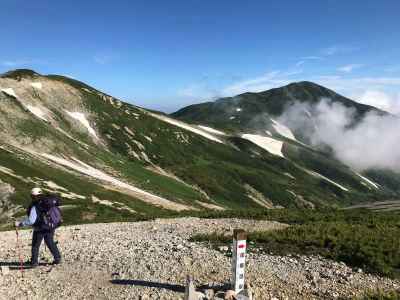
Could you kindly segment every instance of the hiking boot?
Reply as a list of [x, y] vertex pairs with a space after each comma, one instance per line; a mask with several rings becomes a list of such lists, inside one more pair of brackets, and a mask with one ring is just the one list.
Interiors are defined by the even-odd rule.
[[40, 265], [37, 263], [32, 263], [31, 261], [27, 261], [23, 263], [23, 265], [28, 267], [32, 269], [37, 267]]
[[58, 265], [62, 263], [62, 262], [61, 258], [60, 260], [55, 260], [50, 264], [53, 265]]

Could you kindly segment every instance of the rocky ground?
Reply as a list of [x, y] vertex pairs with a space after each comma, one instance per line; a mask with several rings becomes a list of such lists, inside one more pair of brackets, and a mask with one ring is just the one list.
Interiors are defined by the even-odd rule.
[[[190, 236], [197, 233], [219, 231], [231, 232], [235, 228], [243, 228], [249, 230], [263, 230], [283, 228], [285, 225], [274, 222], [230, 219], [206, 220], [194, 218], [183, 218], [132, 223], [97, 224], [62, 227], [57, 232], [57, 240], [64, 256], [64, 264], [52, 268], [44, 265], [36, 269], [26, 269], [22, 275], [18, 267], [18, 258], [15, 232], [0, 232], [0, 265], [9, 267], [10, 271], [0, 274], [0, 299], [183, 299], [186, 274], [192, 274], [198, 287], [218, 289], [230, 280], [230, 260], [224, 249], [216, 250], [205, 244], [189, 242]], [[400, 287], [400, 282], [365, 274], [360, 270], [353, 270], [344, 264], [316, 257], [273, 256], [257, 252], [255, 248], [248, 256], [247, 279], [253, 287], [256, 299], [332, 299], [360, 294], [369, 289], [396, 289]], [[22, 252], [25, 258], [29, 257], [31, 232], [28, 230], [21, 233]], [[42, 246], [42, 262], [50, 261], [49, 251]]]

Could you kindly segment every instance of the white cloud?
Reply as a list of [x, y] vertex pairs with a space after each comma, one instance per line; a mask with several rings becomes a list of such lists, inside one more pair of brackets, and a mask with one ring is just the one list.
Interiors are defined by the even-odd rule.
[[320, 84], [336, 90], [340, 90], [351, 91], [371, 89], [378, 90], [384, 90], [387, 88], [392, 87], [398, 88], [400, 85], [400, 77], [368, 77], [348, 78], [344, 78], [340, 76], [320, 76], [316, 77], [312, 77], [306, 80], [313, 81]]
[[[347, 78], [337, 75], [331, 75], [311, 77], [290, 77], [301, 72], [284, 72], [274, 71], [258, 77], [237, 82], [222, 89], [221, 95], [226, 96], [232, 96], [247, 92], [259, 92], [278, 87], [297, 81], [311, 81], [331, 89], [361, 103], [371, 105], [394, 114], [400, 114], [400, 92], [398, 88], [400, 85], [400, 77], [369, 77]], [[397, 92], [392, 91], [397, 89]]]
[[272, 71], [257, 77], [237, 81], [232, 84], [220, 88], [215, 87], [211, 88], [209, 84], [205, 83], [193, 84], [179, 91], [177, 95], [194, 99], [208, 99], [225, 96], [232, 96], [247, 92], [259, 92], [278, 87], [297, 81], [311, 81], [339, 92], [354, 98], [361, 99], [361, 95], [368, 90], [386, 91], [388, 89], [397, 89], [400, 85], [400, 77], [364, 77], [348, 78], [337, 75], [305, 76], [304, 77], [294, 76], [302, 73], [302, 70], [295, 69], [284, 72], [280, 71]]
[[205, 100], [210, 101], [217, 99], [217, 98], [235, 96], [247, 92], [259, 92], [285, 85], [291, 82], [291, 78], [295, 75], [301, 74], [303, 71], [295, 68], [294, 69], [283, 72], [276, 70], [257, 77], [243, 80], [239, 80], [226, 86], [216, 85], [214, 81], [210, 82], [209, 80], [191, 84], [177, 91], [177, 99], [182, 98], [193, 102]]
[[[400, 119], [389, 116], [381, 116], [372, 112], [368, 114], [354, 126], [349, 126], [354, 120], [355, 111], [346, 107], [339, 103], [333, 103], [328, 99], [323, 99], [317, 104], [311, 105], [302, 103], [298, 103], [288, 108], [285, 112], [279, 119], [279, 121], [290, 126], [292, 129], [296, 128], [302, 130], [308, 134], [313, 145], [329, 145], [333, 150], [337, 158], [356, 169], [361, 171], [370, 168], [388, 168], [396, 171], [400, 170], [400, 152], [395, 150], [400, 142], [400, 137], [397, 130], [400, 126]], [[312, 127], [307, 126], [310, 122], [309, 117], [303, 112], [312, 112], [313, 116]]]
[[347, 78], [335, 75], [333, 76], [321, 76], [309, 78], [306, 79], [331, 89], [358, 102], [374, 106], [394, 114], [400, 114], [400, 77], [369, 77]]
[[27, 63], [24, 61], [3, 61], [2, 64], [3, 66], [10, 67], [14, 67], [19, 65], [23, 65]]
[[279, 71], [272, 71], [261, 76], [246, 80], [240, 81], [226, 87], [222, 90], [222, 94], [226, 96], [232, 96], [240, 94], [246, 92], [259, 92], [267, 90], [275, 87], [284, 85], [289, 83], [291, 79], [283, 78], [289, 76], [293, 74], [284, 74]]
[[354, 95], [354, 99], [359, 102], [365, 104], [373, 106], [394, 114], [400, 114], [400, 91], [397, 95], [377, 90], [368, 90], [358, 95]]
[[304, 64], [306, 62], [303, 60], [301, 61], [300, 61], [296, 63], [296, 67], [298, 67]]
[[13, 60], [6, 60], [1, 62], [1, 66], [2, 65], [6, 67], [14, 68], [18, 67], [31, 65], [38, 64], [46, 64], [47, 62], [43, 60], [37, 59], [17, 59]]
[[179, 97], [188, 98], [188, 99], [197, 100], [204, 99], [211, 100], [222, 96], [218, 91], [212, 88], [205, 83], [200, 83], [196, 84], [192, 84], [178, 91], [177, 93]]
[[363, 64], [351, 64], [343, 66], [337, 69], [340, 70], [338, 71], [349, 73], [356, 69], [360, 68], [364, 66]]
[[191, 85], [179, 91], [178, 96], [174, 98], [176, 104], [176, 109], [199, 101], [211, 101], [220, 97], [233, 96], [247, 92], [259, 92], [286, 85], [293, 82], [305, 81], [309, 81], [317, 83], [358, 102], [376, 107], [394, 114], [400, 115], [400, 77], [356, 77], [350, 78], [338, 75], [304, 76], [293, 76], [302, 72], [300, 70], [289, 72], [273, 71], [257, 77], [237, 81], [229, 85], [220, 87], [212, 86], [206, 82]]
[[99, 64], [103, 65], [108, 63], [109, 61], [110, 63], [111, 58], [109, 56], [105, 55], [95, 55], [93, 58], [94, 61], [98, 64]]
[[[365, 104], [371, 105], [394, 114], [400, 114], [400, 77], [391, 76], [371, 77], [353, 77], [343, 76], [336, 74], [331, 74], [315, 76], [295, 76], [302, 73], [302, 70], [295, 66], [287, 71], [281, 71], [275, 70], [262, 75], [251, 78], [237, 80], [230, 84], [215, 84], [208, 81], [190, 85], [178, 92], [178, 97], [185, 98], [187, 104], [190, 100], [191, 103], [202, 100], [206, 100], [210, 101], [220, 97], [233, 96], [248, 92], [259, 92], [283, 86], [293, 82], [306, 81], [314, 82], [333, 90], [345, 96]], [[354, 65], [346, 66], [346, 70], [353, 69], [362, 66], [353, 64]]]
[[360, 49], [359, 47], [344, 45], [335, 45], [328, 47], [321, 50], [322, 55], [326, 56], [330, 56], [338, 54], [344, 54], [351, 53]]
[[323, 54], [328, 56], [336, 54], [338, 50], [337, 49], [336, 47], [328, 47], [330, 48], [326, 48], [322, 50], [322, 52]]
[[101, 65], [105, 65], [110, 63], [114, 61], [114, 60], [118, 58], [118, 56], [116, 53], [112, 52], [98, 52], [100, 53], [96, 53], [93, 57], [94, 62]]
[[284, 73], [281, 74], [284, 76], [290, 76], [297, 75], [303, 73], [303, 70], [299, 69], [296, 70], [295, 68], [294, 70], [290, 70]]
[[304, 57], [300, 58], [303, 60], [323, 60], [323, 58], [319, 56], [306, 56]]

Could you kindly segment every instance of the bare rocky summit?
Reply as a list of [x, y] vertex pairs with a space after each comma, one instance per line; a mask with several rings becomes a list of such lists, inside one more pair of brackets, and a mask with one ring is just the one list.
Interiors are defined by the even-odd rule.
[[[276, 222], [230, 219], [215, 219], [182, 218], [178, 219], [161, 219], [146, 222], [79, 225], [60, 228], [57, 232], [57, 240], [64, 256], [64, 262], [61, 266], [52, 267], [44, 265], [36, 269], [26, 269], [22, 275], [18, 268], [18, 257], [15, 232], [2, 232], [0, 238], [0, 265], [10, 267], [10, 272], [0, 276], [0, 299], [183, 299], [186, 277], [188, 273], [194, 277], [196, 286], [206, 289], [219, 289], [229, 282], [230, 274], [230, 259], [224, 249], [216, 250], [205, 244], [189, 242], [189, 238], [194, 234], [218, 231], [232, 232], [234, 228], [242, 228], [248, 230], [269, 230], [282, 228], [287, 226]], [[353, 270], [344, 264], [317, 257], [274, 256], [260, 252], [254, 246], [247, 258], [247, 280], [253, 288], [255, 299], [334, 299], [358, 295], [369, 289], [395, 289], [400, 287], [400, 282], [363, 273], [362, 270]], [[31, 233], [28, 229], [20, 234], [23, 256], [29, 258]], [[42, 262], [50, 261], [49, 251], [42, 248]]]

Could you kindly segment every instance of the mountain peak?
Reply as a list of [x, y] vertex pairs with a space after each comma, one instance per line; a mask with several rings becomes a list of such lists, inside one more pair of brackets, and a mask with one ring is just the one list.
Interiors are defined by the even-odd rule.
[[[383, 112], [375, 108], [359, 103], [343, 96], [330, 89], [310, 81], [300, 81], [287, 84], [287, 85], [256, 93], [243, 93], [235, 97], [217, 99], [214, 103], [203, 103], [184, 108], [172, 114], [175, 117], [183, 121], [207, 124], [218, 126], [240, 129], [241, 130], [245, 129], [253, 123], [253, 120], [256, 115], [267, 114], [276, 117], [281, 116], [288, 106], [296, 102], [311, 105], [315, 105], [323, 99], [329, 99], [333, 102], [339, 103], [344, 106], [353, 108], [356, 112], [355, 119], [360, 120], [368, 111], [374, 111], [379, 114]], [[238, 105], [242, 107], [239, 109], [246, 108], [238, 114]]]
[[0, 75], [1, 78], [10, 78], [20, 80], [18, 79], [24, 78], [28, 78], [33, 77], [40, 76], [40, 74], [30, 69], [17, 69], [6, 72]]

